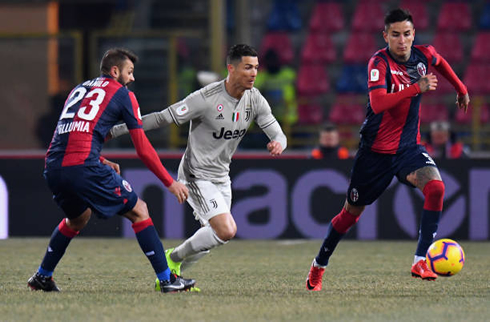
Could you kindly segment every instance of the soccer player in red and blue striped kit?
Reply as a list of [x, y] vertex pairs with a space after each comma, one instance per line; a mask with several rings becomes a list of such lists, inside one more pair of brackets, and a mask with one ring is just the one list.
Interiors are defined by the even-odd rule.
[[141, 248], [149, 260], [157, 276], [155, 289], [162, 292], [175, 292], [188, 290], [194, 287], [195, 281], [170, 274], [162, 244], [148, 212], [147, 206], [136, 194], [129, 183], [120, 176], [119, 165], [99, 156], [104, 142], [110, 129], [122, 119], [127, 125], [138, 155], [145, 164], [182, 203], [188, 198], [188, 189], [181, 183], [173, 180], [161, 163], [156, 152], [149, 142], [142, 128], [142, 121], [138, 103], [134, 93], [127, 89], [127, 85], [134, 81], [134, 64], [138, 57], [128, 49], [112, 48], [105, 53], [101, 62], [101, 76], [78, 85], [69, 93], [46, 155], [44, 176], [58, 206], [63, 210], [65, 217], [53, 231], [45, 256], [37, 271], [28, 281], [28, 285], [32, 290], [60, 291], [52, 277], [55, 268], [61, 259], [71, 240], [85, 227], [93, 213], [102, 218], [109, 218], [117, 214], [129, 218]]
[[361, 128], [360, 146], [355, 158], [351, 176], [351, 180], [347, 193], [347, 199], [340, 213], [332, 219], [328, 227], [326, 236], [317, 256], [313, 261], [306, 282], [306, 290], [319, 291], [322, 287], [322, 278], [330, 257], [339, 241], [358, 220], [365, 207], [375, 201], [389, 185], [395, 175], [401, 183], [421, 190], [425, 198], [420, 224], [418, 244], [411, 270], [412, 276], [428, 280], [435, 280], [437, 275], [428, 268], [425, 261], [425, 255], [436, 234], [443, 206], [444, 186], [437, 166], [420, 143], [420, 104], [422, 93], [435, 90], [437, 86], [437, 77], [428, 71], [433, 67], [453, 85], [457, 93], [456, 103], [458, 107], [466, 112], [470, 101], [467, 89], [457, 76], [444, 58], [440, 56], [431, 45], [413, 45], [415, 31], [412, 17], [409, 12], [402, 9], [395, 9], [386, 15], [383, 36], [388, 46], [374, 54], [368, 63], [368, 83], [369, 97], [366, 118]]

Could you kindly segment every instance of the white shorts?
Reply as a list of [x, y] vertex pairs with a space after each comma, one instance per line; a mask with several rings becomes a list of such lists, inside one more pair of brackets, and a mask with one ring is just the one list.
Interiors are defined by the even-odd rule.
[[189, 182], [182, 179], [180, 180], [189, 190], [189, 196], [187, 201], [193, 209], [195, 218], [200, 221], [201, 225], [206, 226], [211, 218], [220, 214], [230, 213], [232, 193], [231, 188], [231, 182], [219, 183], [215, 183], [208, 181], [201, 180]]

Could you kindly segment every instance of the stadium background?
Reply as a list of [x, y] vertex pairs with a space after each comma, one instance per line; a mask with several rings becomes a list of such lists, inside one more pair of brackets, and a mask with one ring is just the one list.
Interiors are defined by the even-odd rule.
[[[448, 120], [460, 138], [471, 148], [471, 159], [438, 161], [448, 188], [440, 236], [476, 240], [489, 240], [490, 142], [488, 103], [490, 88], [485, 76], [490, 73], [490, 1], [373, 1], [218, 0], [144, 1], [118, 0], [4, 1], [0, 3], [0, 59], [2, 63], [0, 137], [0, 236], [48, 236], [61, 214], [52, 201], [42, 178], [43, 158], [46, 142], [50, 138], [67, 92], [75, 84], [98, 74], [98, 63], [103, 52], [111, 46], [125, 46], [135, 51], [141, 59], [136, 68], [136, 83], [130, 86], [137, 96], [144, 114], [160, 110], [198, 87], [196, 73], [203, 70], [223, 75], [226, 47], [243, 41], [259, 49], [261, 57], [271, 47], [277, 48], [282, 63], [294, 71], [298, 119], [293, 123], [284, 122], [283, 126], [289, 138], [290, 148], [280, 160], [270, 160], [258, 147], [262, 142], [256, 128], [252, 128], [232, 165], [234, 204], [232, 211], [238, 222], [238, 238], [322, 238], [326, 225], [341, 206], [352, 160], [330, 162], [308, 159], [309, 152], [316, 143], [318, 129], [323, 120], [331, 120], [339, 125], [343, 142], [354, 154], [366, 101], [366, 64], [370, 56], [384, 45], [381, 34], [384, 11], [399, 5], [408, 6], [414, 15], [417, 33], [416, 43], [433, 43], [468, 86], [472, 101], [470, 115], [461, 115], [454, 108], [454, 94], [447, 83], [441, 82], [438, 91], [423, 99], [422, 131], [426, 134], [431, 120]], [[183, 238], [192, 233], [196, 226], [189, 208], [174, 205], [161, 186], [135, 157], [128, 137], [109, 142], [103, 154], [121, 163], [124, 174], [147, 201], [163, 238]], [[349, 233], [351, 239], [399, 239], [415, 238], [417, 217], [423, 201], [419, 194], [395, 182], [380, 200], [366, 211], [358, 227]], [[175, 169], [186, 141], [186, 127], [172, 127], [147, 133], [168, 169]], [[123, 221], [92, 220], [82, 234], [88, 236], [130, 236]]]

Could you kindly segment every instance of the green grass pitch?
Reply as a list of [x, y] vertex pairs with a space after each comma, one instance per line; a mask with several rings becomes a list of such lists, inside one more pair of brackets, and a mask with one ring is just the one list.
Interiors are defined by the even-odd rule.
[[[266, 241], [251, 241], [235, 240], [213, 251], [183, 275], [197, 279], [201, 293], [160, 294], [153, 291], [154, 273], [135, 240], [117, 239], [95, 239], [81, 237], [74, 239], [55, 273], [55, 279], [62, 293], [31, 292], [25, 283], [39, 265], [48, 242], [47, 238], [16, 238], [0, 241], [0, 321], [406, 321], [488, 321], [490, 314], [490, 242], [460, 242], [466, 253], [465, 267], [458, 275], [429, 282], [411, 278], [410, 268], [416, 241], [375, 241], [371, 242], [345, 241], [340, 243], [326, 270], [322, 292], [309, 292], [305, 290], [305, 279], [312, 260], [321, 244], [320, 240]], [[179, 241], [163, 240], [165, 248], [176, 246]]]

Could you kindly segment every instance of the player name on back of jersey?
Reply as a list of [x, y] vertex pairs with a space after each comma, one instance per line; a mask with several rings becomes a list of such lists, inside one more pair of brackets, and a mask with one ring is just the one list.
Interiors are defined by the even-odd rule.
[[104, 79], [106, 78], [96, 78], [96, 79], [85, 81], [82, 85], [86, 87], [106, 87], [109, 83], [110, 82]]
[[73, 121], [75, 122], [70, 122], [62, 124], [57, 125], [57, 132], [59, 135], [67, 133], [74, 131], [83, 132], [89, 133], [89, 122], [83, 121]]

